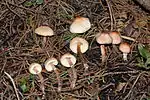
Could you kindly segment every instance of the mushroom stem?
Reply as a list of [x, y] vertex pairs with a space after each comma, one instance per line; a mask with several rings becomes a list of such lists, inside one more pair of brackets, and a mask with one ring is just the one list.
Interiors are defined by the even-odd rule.
[[45, 96], [45, 92], [44, 83], [44, 79], [41, 73], [42, 69], [42, 66], [40, 64], [36, 63], [32, 63], [29, 67], [29, 72], [32, 74], [37, 74], [39, 78], [39, 81], [37, 81], [41, 83], [40, 86], [40, 90], [41, 88], [43, 95], [42, 97], [44, 100]]
[[74, 88], [76, 83], [77, 77], [77, 73], [75, 68], [73, 67], [71, 67], [71, 86], [69, 87]]
[[46, 37], [43, 37], [43, 39], [42, 46], [45, 47], [46, 41], [47, 40]]
[[60, 92], [62, 87], [62, 83], [60, 77], [60, 75], [58, 74], [60, 74], [58, 70], [59, 69], [55, 69], [54, 71], [56, 75], [58, 83], [58, 92]]
[[44, 79], [41, 73], [40, 73], [38, 74], [37, 74], [40, 80], [38, 81], [41, 83], [40, 86], [41, 89], [43, 94], [42, 98], [44, 99], [45, 97], [45, 90], [44, 83]]
[[106, 58], [106, 53], [105, 46], [104, 45], [100, 45], [101, 52], [102, 56], [102, 63], [104, 63]]
[[68, 57], [66, 58], [68, 62], [71, 67], [73, 66], [73, 64], [70, 58], [71, 57]]
[[134, 41], [137, 41], [133, 38], [126, 36], [121, 35], [122, 38], [128, 40], [136, 42]]
[[60, 74], [58, 70], [55, 66], [55, 65], [51, 63], [51, 65], [53, 68], [57, 78], [58, 84], [58, 92], [60, 92], [62, 87], [61, 78], [60, 80], [60, 75], [58, 74]]
[[85, 57], [83, 55], [81, 51], [81, 47], [80, 49], [81, 45], [81, 44], [82, 43], [78, 42], [77, 47], [77, 53], [79, 56], [82, 62], [85, 69], [85, 73], [89, 67], [87, 63], [87, 61]]
[[128, 54], [127, 53], [123, 53], [123, 57], [124, 61], [127, 61], [127, 56]]
[[74, 88], [75, 86], [75, 85], [77, 78], [77, 73], [75, 68], [74, 67], [72, 62], [70, 58], [68, 58], [70, 57], [66, 58], [68, 62], [71, 67], [71, 76], [70, 74], [71, 80], [71, 86], [69, 87]]

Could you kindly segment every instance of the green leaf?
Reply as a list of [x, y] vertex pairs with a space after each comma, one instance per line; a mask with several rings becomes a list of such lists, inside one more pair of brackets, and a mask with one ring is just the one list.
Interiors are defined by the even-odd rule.
[[20, 83], [20, 87], [23, 92], [24, 93], [28, 91], [27, 83], [27, 79], [25, 78], [21, 78]]
[[[145, 63], [145, 66], [147, 66], [148, 67], [148, 65], [150, 65], [150, 58], [148, 58]], [[149, 66], [150, 67], [150, 66]]]
[[138, 44], [138, 49], [141, 56], [146, 59], [150, 58], [150, 51], [149, 53], [148, 49], [145, 48], [144, 45], [140, 44]]
[[44, 1], [42, 0], [36, 0], [36, 4], [41, 5], [39, 4], [43, 4]]
[[23, 92], [24, 93], [28, 91], [28, 89], [26, 85], [27, 84], [23, 84], [19, 87], [21, 87], [21, 89]]
[[24, 4], [24, 6], [29, 7], [33, 5], [34, 4], [30, 1], [26, 1]]

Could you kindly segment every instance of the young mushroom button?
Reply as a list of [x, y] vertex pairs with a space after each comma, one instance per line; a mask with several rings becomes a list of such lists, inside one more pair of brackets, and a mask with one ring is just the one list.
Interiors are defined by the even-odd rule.
[[87, 31], [91, 28], [91, 24], [88, 18], [82, 17], [79, 17], [75, 18], [75, 19], [71, 25], [70, 28], [70, 32], [73, 33], [83, 33]]
[[122, 53], [123, 51], [123, 57], [124, 61], [127, 61], [127, 56], [129, 52], [130, 54], [130, 49], [131, 51], [130, 46], [128, 43], [124, 42], [125, 43], [121, 43], [119, 47], [119, 49]]

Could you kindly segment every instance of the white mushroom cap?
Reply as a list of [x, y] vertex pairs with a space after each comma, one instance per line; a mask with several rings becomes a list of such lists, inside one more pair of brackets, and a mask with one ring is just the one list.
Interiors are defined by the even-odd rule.
[[37, 74], [41, 73], [42, 69], [42, 66], [40, 64], [36, 63], [32, 63], [29, 67], [29, 72], [32, 74]]
[[87, 31], [91, 28], [91, 24], [88, 18], [82, 17], [77, 17], [77, 19], [76, 17], [74, 21], [71, 25], [70, 28], [70, 32], [73, 33], [83, 33]]
[[46, 60], [45, 65], [45, 69], [48, 71], [52, 71], [56, 69], [54, 66], [58, 64], [58, 60], [55, 58], [50, 58]]
[[130, 53], [130, 51], [131, 49], [129, 44], [125, 42], [123, 43], [121, 43], [119, 47], [119, 50], [124, 53]]
[[70, 49], [75, 53], [77, 53], [77, 49], [78, 43], [82, 44], [80, 46], [81, 53], [83, 53], [87, 51], [89, 46], [89, 44], [84, 38], [78, 37], [73, 38], [70, 42]]
[[110, 34], [109, 34], [112, 39], [112, 44], [120, 44], [122, 40], [119, 32], [115, 31], [114, 32], [110, 32]]
[[42, 36], [50, 36], [54, 35], [54, 33], [52, 29], [50, 27], [46, 26], [41, 26], [35, 29], [35, 33]]
[[61, 64], [66, 67], [71, 67], [76, 63], [76, 59], [75, 56], [71, 55], [73, 54], [67, 53], [63, 55], [60, 59]]
[[97, 33], [100, 34], [96, 36], [96, 41], [100, 44], [108, 44], [112, 43], [112, 39], [108, 33]]

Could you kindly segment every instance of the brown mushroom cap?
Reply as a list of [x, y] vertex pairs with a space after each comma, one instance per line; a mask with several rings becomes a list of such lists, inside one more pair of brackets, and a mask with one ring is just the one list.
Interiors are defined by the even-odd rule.
[[108, 44], [112, 43], [112, 39], [108, 33], [98, 33], [98, 35], [96, 37], [96, 41], [100, 44]]
[[63, 66], [67, 67], [71, 67], [76, 63], [76, 59], [75, 56], [71, 55], [73, 54], [68, 53], [64, 54], [62, 57], [61, 55], [60, 61]]
[[87, 31], [91, 28], [91, 24], [88, 18], [82, 17], [77, 17], [77, 19], [76, 17], [74, 21], [71, 25], [70, 28], [70, 32], [73, 33], [83, 33]]
[[29, 72], [32, 74], [37, 74], [41, 73], [42, 69], [42, 66], [40, 64], [36, 63], [31, 63], [33, 64], [30, 64], [29, 68]]
[[87, 51], [89, 46], [89, 44], [84, 38], [78, 37], [73, 38], [70, 42], [70, 49], [75, 53], [77, 53], [77, 49], [78, 43], [82, 44], [80, 46], [81, 53], [83, 53]]
[[125, 43], [121, 43], [119, 47], [119, 50], [124, 53], [130, 53], [130, 49], [131, 51], [130, 46], [128, 43], [124, 42]]
[[44, 65], [45, 65], [45, 69], [48, 71], [52, 71], [56, 69], [55, 68], [54, 66], [58, 64], [58, 62], [56, 58], [50, 58], [48, 59], [47, 59]]
[[116, 31], [112, 32], [109, 33], [111, 34], [109, 34], [112, 39], [112, 44], [120, 44], [122, 39], [121, 38], [120, 33]]
[[41, 26], [35, 29], [35, 33], [42, 36], [50, 36], [54, 35], [54, 33], [52, 29], [50, 27], [46, 26]]

